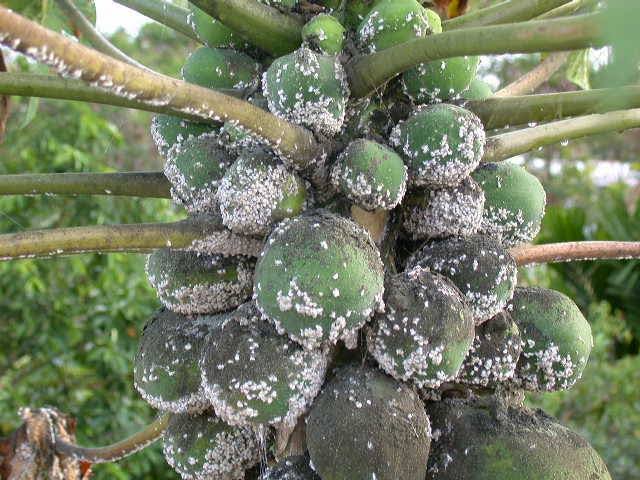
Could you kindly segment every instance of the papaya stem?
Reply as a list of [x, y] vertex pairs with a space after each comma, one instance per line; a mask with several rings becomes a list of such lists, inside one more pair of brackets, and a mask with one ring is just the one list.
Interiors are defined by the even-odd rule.
[[553, 122], [539, 126], [493, 136], [488, 138], [483, 159], [486, 162], [497, 162], [533, 150], [540, 147], [568, 140], [587, 136], [636, 128], [640, 128], [640, 109], [632, 109], [591, 115]]
[[170, 198], [170, 186], [163, 172], [123, 172], [121, 173], [60, 173], [0, 175], [0, 195], [35, 195], [39, 194], [72, 195], [99, 195], [130, 196], [152, 198]]
[[473, 111], [481, 118], [487, 130], [525, 124], [532, 122], [540, 122], [595, 113], [602, 113], [629, 108], [640, 108], [640, 85], [631, 85], [618, 88], [600, 89], [570, 92], [521, 96], [492, 98], [466, 102], [465, 107]]
[[495, 93], [495, 97], [501, 97], [522, 95], [531, 94], [539, 87], [550, 79], [566, 62], [570, 54], [569, 52], [557, 52], [550, 55], [537, 66], [533, 69]]
[[562, 6], [570, 2], [570, 0], [507, 0], [497, 4], [477, 10], [455, 18], [443, 22], [443, 30], [450, 30], [461, 28], [475, 27], [508, 23], [512, 23], [526, 21], [552, 10]]
[[300, 46], [302, 40], [301, 33], [304, 23], [302, 19], [292, 15], [288, 15], [271, 6], [259, 2], [255, 0], [190, 0], [193, 4], [221, 22], [252, 44], [267, 52], [277, 56], [281, 56], [294, 50]]
[[57, 453], [77, 460], [94, 464], [112, 462], [120, 460], [140, 451], [161, 438], [169, 423], [170, 415], [165, 413], [153, 422], [131, 436], [114, 444], [102, 447], [90, 448], [77, 446], [59, 439], [55, 440], [54, 447]]
[[115, 2], [127, 7], [140, 13], [171, 29], [172, 29], [192, 39], [199, 42], [199, 40], [187, 20], [189, 12], [188, 10], [165, 0], [114, 0]]
[[304, 168], [317, 158], [319, 147], [312, 132], [283, 120], [245, 101], [205, 88], [163, 75], [146, 71], [114, 59], [45, 28], [0, 5], [0, 43], [57, 69], [60, 75], [80, 78], [84, 81], [120, 96], [146, 103], [168, 107], [215, 121], [234, 120], [275, 149], [297, 167]]
[[82, 13], [71, 0], [56, 0], [56, 2], [61, 9], [70, 19], [73, 23], [94, 47], [99, 51], [114, 58], [140, 68], [146, 69], [148, 68], [128, 56], [106, 39]]
[[569, 242], [538, 245], [527, 245], [511, 249], [511, 254], [519, 266], [546, 263], [550, 263], [612, 259], [617, 260], [640, 258], [640, 242], [602, 241], [587, 241], [583, 242]]
[[459, 29], [412, 40], [375, 53], [356, 57], [346, 64], [346, 68], [353, 97], [366, 96], [397, 75], [421, 63], [459, 56], [575, 50], [595, 46], [602, 46], [606, 44], [603, 12], [558, 19]]
[[0, 235], [0, 261], [27, 258], [46, 258], [64, 255], [87, 253], [119, 252], [138, 253], [151, 251], [155, 249], [168, 247], [193, 249], [213, 254], [259, 256], [263, 245], [262, 240], [231, 233], [213, 220], [207, 218], [193, 217], [181, 221], [170, 223], [107, 225], [26, 231]]
[[568, 3], [564, 5], [560, 6], [541, 15], [535, 18], [540, 20], [545, 19], [556, 18], [570, 15], [581, 12], [595, 6], [600, 0], [573, 0]]

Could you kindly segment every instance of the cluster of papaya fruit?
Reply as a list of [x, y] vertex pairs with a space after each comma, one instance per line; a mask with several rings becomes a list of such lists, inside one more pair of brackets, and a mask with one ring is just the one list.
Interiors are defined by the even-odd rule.
[[[303, 8], [297, 0], [262, 0], [273, 7], [307, 17], [300, 49], [274, 59], [195, 6], [189, 22], [204, 45], [187, 59], [181, 74], [185, 80], [208, 88], [234, 90], [256, 106], [312, 131], [327, 148], [311, 167], [302, 169], [255, 133], [234, 122], [201, 124], [163, 115], [153, 118], [152, 135], [164, 159], [173, 199], [191, 214], [201, 216], [237, 234], [266, 239], [259, 258], [220, 255], [201, 249], [160, 249], [149, 256], [146, 272], [164, 307], [145, 327], [135, 361], [135, 386], [152, 407], [173, 414], [163, 440], [166, 460], [184, 479], [236, 479], [247, 478], [303, 480], [488, 479], [609, 479], [605, 464], [584, 440], [541, 413], [523, 408], [521, 391], [554, 391], [569, 388], [580, 378], [593, 344], [589, 325], [572, 300], [553, 290], [516, 286], [517, 266], [508, 248], [532, 241], [539, 230], [547, 199], [538, 179], [516, 163], [482, 163], [486, 132], [480, 119], [465, 107], [466, 100], [490, 97], [491, 89], [476, 77], [478, 58], [462, 57], [418, 65], [366, 100], [350, 99], [343, 63], [353, 54], [378, 51], [443, 30], [439, 16], [416, 0], [331, 0], [314, 2], [316, 9]], [[274, 445], [273, 432], [303, 431], [303, 450], [273, 466], [273, 458], [281, 454]], [[384, 219], [380, 235], [371, 235], [361, 218]]]

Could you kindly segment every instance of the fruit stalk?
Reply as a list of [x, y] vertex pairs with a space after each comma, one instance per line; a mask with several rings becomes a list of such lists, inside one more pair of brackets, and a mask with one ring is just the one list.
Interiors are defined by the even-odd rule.
[[570, 0], [507, 0], [490, 6], [443, 22], [443, 29], [447, 30], [451, 30], [455, 29], [526, 21], [545, 13], [567, 4]]
[[170, 186], [163, 172], [123, 172], [121, 173], [61, 173], [0, 175], [0, 195], [34, 195], [39, 194], [52, 195], [99, 195], [132, 196], [150, 198], [170, 198]]
[[558, 52], [550, 55], [532, 70], [497, 92], [495, 94], [496, 97], [504, 97], [530, 94], [547, 81], [565, 64], [569, 56], [569, 52]]
[[114, 0], [115, 2], [134, 10], [194, 40], [200, 42], [193, 30], [188, 24], [187, 19], [189, 12], [185, 9], [165, 0]]
[[125, 439], [110, 445], [102, 447], [90, 448], [77, 446], [58, 439], [56, 439], [54, 446], [55, 450], [60, 454], [80, 461], [92, 463], [104, 463], [116, 461], [122, 459], [140, 451], [161, 438], [168, 424], [170, 416], [169, 414], [164, 414], [140, 431]]
[[346, 66], [353, 97], [363, 97], [397, 75], [421, 63], [458, 56], [574, 50], [595, 46], [602, 46], [606, 44], [603, 25], [604, 18], [602, 12], [553, 20], [538, 21], [455, 30], [412, 40], [375, 53], [354, 58]]
[[32, 22], [4, 7], [0, 7], [0, 43], [57, 69], [60, 75], [78, 78], [123, 97], [140, 101], [155, 106], [171, 107], [189, 114], [195, 114], [216, 121], [234, 120], [278, 149], [283, 154], [303, 168], [318, 155], [318, 146], [314, 137], [309, 131], [285, 121], [249, 103], [221, 93], [166, 76], [145, 71], [109, 57]]
[[500, 161], [532, 150], [536, 148], [571, 139], [640, 127], [640, 109], [632, 109], [591, 115], [569, 119], [498, 135], [488, 138], [483, 161], [488, 162]]
[[581, 261], [615, 259], [631, 259], [640, 258], [640, 242], [604, 241], [588, 241], [584, 242], [569, 242], [540, 245], [529, 245], [513, 248], [510, 252], [519, 266], [546, 263], [553, 263], [575, 261]]

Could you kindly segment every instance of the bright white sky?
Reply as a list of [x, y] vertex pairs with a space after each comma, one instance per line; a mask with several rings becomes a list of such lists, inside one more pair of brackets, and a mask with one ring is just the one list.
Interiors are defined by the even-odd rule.
[[112, 33], [122, 26], [128, 33], [133, 35], [137, 33], [141, 26], [151, 20], [135, 11], [116, 3], [112, 0], [95, 0], [97, 12], [97, 26], [100, 31], [104, 33]]

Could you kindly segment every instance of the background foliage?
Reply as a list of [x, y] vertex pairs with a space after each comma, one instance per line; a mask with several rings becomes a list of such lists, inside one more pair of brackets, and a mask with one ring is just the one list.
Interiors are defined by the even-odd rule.
[[[142, 326], [159, 303], [144, 274], [143, 256], [112, 254], [0, 263], [0, 437], [19, 425], [18, 407], [52, 405], [79, 418], [78, 442], [88, 445], [107, 444], [131, 433], [153, 418], [153, 413], [132, 388], [132, 360]], [[569, 392], [531, 396], [530, 403], [543, 408], [590, 439], [608, 463], [614, 479], [629, 480], [640, 478], [640, 395], [640, 261], [566, 264], [532, 268], [521, 272], [521, 281], [560, 289], [575, 299], [592, 324], [596, 345], [582, 381]], [[550, 203], [539, 242], [597, 239], [637, 240], [640, 236], [640, 197], [632, 176], [640, 147], [640, 134], [631, 132], [621, 135], [608, 135], [548, 148], [522, 159], [543, 180]], [[13, 99], [9, 133], [0, 149], [0, 173], [141, 170], [158, 170], [162, 166], [148, 135], [149, 114], [73, 103]], [[96, 197], [0, 197], [0, 232], [37, 228], [169, 220], [183, 215], [164, 200]], [[111, 38], [125, 53], [166, 74], [177, 75], [188, 50], [195, 48], [184, 37], [154, 25], [146, 25], [134, 39], [121, 31]], [[163, 461], [158, 444], [121, 463], [95, 466], [95, 479], [177, 479]], [[541, 58], [535, 54], [483, 60], [483, 70], [502, 86], [534, 66]], [[626, 182], [601, 187], [592, 180], [600, 159], [630, 163]], [[545, 90], [578, 88], [561, 74]], [[599, 72], [590, 72], [593, 85], [600, 86]], [[34, 70], [34, 66], [21, 61], [13, 67]]]

